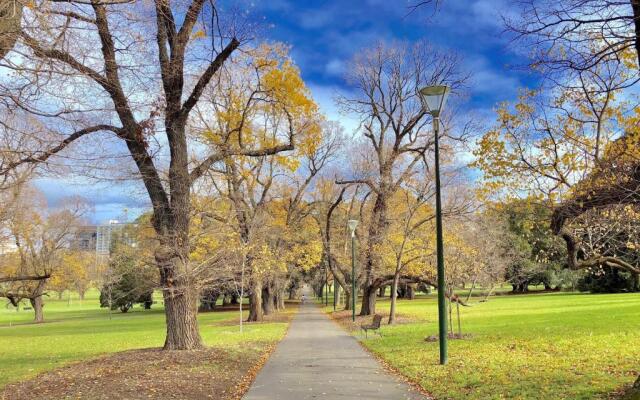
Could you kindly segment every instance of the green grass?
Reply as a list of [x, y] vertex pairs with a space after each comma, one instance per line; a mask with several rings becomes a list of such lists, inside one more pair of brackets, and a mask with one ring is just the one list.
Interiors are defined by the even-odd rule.
[[[563, 293], [514, 296], [496, 296], [488, 302], [461, 309], [463, 333], [473, 334], [471, 339], [449, 341], [449, 365], [438, 366], [438, 342], [424, 342], [425, 337], [437, 334], [437, 306], [434, 296], [399, 301], [398, 312], [417, 321], [393, 326], [383, 326], [383, 337], [363, 340], [364, 345], [439, 399], [583, 399], [606, 398], [607, 394], [633, 381], [640, 372], [640, 294], [616, 294], [598, 295]], [[378, 302], [378, 313], [388, 313], [388, 299]]]
[[[109, 353], [136, 348], [162, 347], [165, 335], [164, 314], [160, 301], [150, 310], [144, 310], [138, 306], [125, 314], [113, 312], [110, 320], [108, 310], [98, 308], [98, 292], [92, 290], [82, 302], [73, 297], [70, 305], [66, 298], [62, 300], [45, 299], [44, 311], [46, 323], [32, 325], [33, 311], [0, 308], [0, 389], [8, 383], [29, 378], [40, 372], [53, 369], [73, 361], [86, 359]], [[273, 343], [281, 339], [286, 330], [287, 322], [277, 322], [244, 325], [244, 332], [240, 335], [238, 325], [232, 323], [238, 320], [238, 311], [199, 313], [200, 330], [205, 343], [210, 346], [223, 346], [228, 349], [242, 350], [242, 343], [249, 342]], [[230, 323], [215, 325], [223, 320]]]

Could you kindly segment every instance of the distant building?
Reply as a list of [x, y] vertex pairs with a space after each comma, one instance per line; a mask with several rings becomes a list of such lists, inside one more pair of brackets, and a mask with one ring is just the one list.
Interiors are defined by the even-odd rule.
[[72, 238], [70, 242], [70, 248], [74, 250], [91, 251], [96, 251], [97, 231], [97, 226], [83, 226], [76, 229]]
[[[69, 243], [69, 247], [74, 250], [91, 251], [95, 251], [96, 257], [96, 262], [99, 264], [107, 261], [111, 251], [113, 241], [119, 232], [122, 232], [125, 227], [131, 225], [130, 223], [123, 223], [116, 220], [110, 220], [107, 224], [99, 225], [93, 225], [78, 227], [75, 231], [73, 236]], [[133, 240], [127, 237], [126, 231], [121, 239], [134, 246]], [[0, 243], [0, 251], [2, 251], [2, 247]]]
[[0, 255], [4, 254], [8, 254], [16, 252], [18, 249], [14, 239], [12, 237], [8, 238], [0, 238]]
[[[95, 247], [97, 254], [102, 255], [109, 255], [111, 251], [112, 244], [115, 234], [121, 232], [127, 226], [132, 225], [129, 223], [122, 223], [116, 220], [110, 220], [108, 224], [103, 225], [99, 225], [97, 228], [96, 246]], [[131, 242], [131, 239], [127, 237], [121, 238], [127, 242]]]

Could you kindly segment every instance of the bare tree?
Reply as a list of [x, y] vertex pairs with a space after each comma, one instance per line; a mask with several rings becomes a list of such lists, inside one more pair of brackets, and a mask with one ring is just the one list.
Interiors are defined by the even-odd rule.
[[[635, 55], [636, 60], [640, 61], [640, 2], [636, 0], [621, 1], [617, 0], [525, 0], [520, 2], [521, 10], [519, 18], [505, 19], [507, 28], [520, 40], [535, 51], [533, 61], [534, 65], [553, 71], [564, 73], [568, 71], [578, 72], [591, 70], [595, 66], [614, 60], [620, 60], [625, 52]], [[596, 42], [597, 50], [592, 51]]]
[[24, 189], [15, 200], [20, 204], [10, 215], [3, 228], [15, 245], [15, 251], [7, 251], [2, 256], [2, 267], [0, 271], [0, 296], [7, 297], [15, 306], [22, 299], [29, 299], [34, 310], [35, 322], [44, 322], [43, 298], [48, 280], [60, 267], [64, 250], [68, 248], [75, 229], [88, 210], [87, 204], [81, 199], [70, 199], [56, 208], [48, 208], [41, 194], [32, 189]]
[[[342, 97], [339, 101], [344, 111], [357, 116], [360, 120], [360, 132], [371, 149], [370, 169], [366, 170], [350, 179], [339, 179], [338, 184], [364, 184], [371, 192], [373, 204], [366, 237], [362, 305], [360, 316], [375, 313], [376, 292], [373, 287], [374, 278], [382, 269], [382, 262], [379, 250], [385, 238], [389, 223], [387, 215], [389, 200], [410, 176], [418, 172], [432, 149], [434, 141], [429, 115], [422, 105], [418, 93], [420, 87], [436, 84], [447, 84], [457, 91], [466, 78], [460, 71], [458, 56], [436, 50], [424, 41], [412, 46], [402, 44], [386, 45], [380, 44], [359, 54], [355, 59], [347, 79], [355, 88], [355, 97]], [[451, 131], [443, 128], [443, 135], [449, 135]]]

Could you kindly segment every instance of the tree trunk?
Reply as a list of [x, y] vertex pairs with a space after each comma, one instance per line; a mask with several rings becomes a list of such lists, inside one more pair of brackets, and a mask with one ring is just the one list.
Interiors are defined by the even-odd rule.
[[215, 310], [215, 307], [220, 294], [217, 290], [204, 290], [200, 298], [200, 304], [199, 311], [211, 311]]
[[[201, 348], [203, 344], [199, 332], [197, 317], [197, 310], [199, 298], [199, 292], [189, 280], [187, 267], [188, 257], [180, 257], [176, 255], [176, 249], [161, 245], [156, 251], [155, 258], [160, 271], [160, 281], [163, 292], [166, 326], [166, 338], [164, 346], [164, 350], [189, 350]], [[188, 254], [188, 249], [177, 249], [182, 252]]]
[[469, 302], [473, 291], [475, 287], [477, 280], [477, 276], [473, 279], [471, 287], [468, 293], [466, 298], [466, 302]]
[[164, 290], [163, 293], [167, 330], [167, 334], [164, 346], [164, 350], [188, 350], [200, 348], [203, 346], [198, 327], [197, 318], [197, 304], [198, 298], [196, 290], [183, 287], [181, 290]]
[[271, 315], [274, 311], [274, 306], [275, 302], [273, 290], [270, 284], [266, 284], [262, 289], [262, 309], [264, 315]]
[[78, 290], [79, 295], [79, 299], [82, 301], [84, 301], [86, 292], [86, 288], [85, 288]]
[[224, 295], [222, 303], [222, 306], [229, 306], [231, 303], [231, 296], [227, 295]]
[[285, 310], [285, 291], [286, 290], [282, 289], [276, 292], [276, 310], [281, 311]]
[[234, 305], [238, 305], [239, 303], [239, 296], [237, 294], [233, 294], [231, 297], [231, 301], [230, 304]]
[[397, 289], [399, 277], [399, 275], [395, 273], [394, 278], [391, 287], [391, 293], [390, 312], [389, 317], [388, 324], [394, 324], [395, 322], [396, 305], [397, 295]]
[[388, 198], [391, 194], [389, 182], [393, 181], [392, 176], [392, 172], [390, 168], [386, 168], [381, 174], [381, 186], [380, 190], [377, 194], [372, 211], [371, 222], [368, 229], [368, 240], [364, 265], [364, 271], [363, 294], [361, 310], [359, 315], [363, 316], [375, 314], [376, 292], [378, 288], [373, 286], [374, 274], [378, 271], [382, 270], [382, 250], [388, 229], [389, 223], [387, 216], [388, 204]]
[[46, 279], [44, 279], [39, 281], [35, 289], [32, 294], [32, 297], [30, 298], [30, 302], [34, 311], [34, 322], [39, 323], [44, 322], [43, 308], [44, 304], [43, 299], [44, 288], [46, 283]]
[[376, 296], [377, 288], [370, 286], [366, 286], [363, 291], [363, 295], [361, 305], [361, 310], [359, 314], [361, 316], [373, 315], [377, 311], [375, 310], [376, 304]]
[[350, 310], [352, 309], [351, 292], [346, 290], [345, 291], [345, 305], [344, 309], [346, 310]]
[[254, 278], [252, 281], [251, 291], [249, 297], [249, 315], [247, 321], [252, 322], [263, 321], [262, 296], [262, 283], [260, 279]]
[[34, 322], [39, 323], [40, 323], [44, 322], [43, 309], [43, 301], [42, 296], [41, 294], [29, 299], [32, 307], [34, 311]]
[[378, 297], [384, 297], [386, 290], [386, 286], [383, 286], [379, 288]]
[[407, 284], [407, 294], [406, 298], [410, 300], [414, 300], [415, 298], [415, 288], [413, 285], [409, 284]]

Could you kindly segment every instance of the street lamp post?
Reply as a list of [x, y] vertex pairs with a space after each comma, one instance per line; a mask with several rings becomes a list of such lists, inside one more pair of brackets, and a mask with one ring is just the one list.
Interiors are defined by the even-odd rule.
[[445, 273], [443, 243], [442, 213], [441, 206], [441, 188], [439, 162], [439, 133], [440, 113], [445, 103], [450, 90], [448, 86], [440, 85], [421, 88], [419, 92], [427, 112], [432, 115], [433, 123], [435, 150], [435, 173], [436, 195], [436, 236], [437, 270], [438, 308], [439, 324], [440, 365], [447, 364], [447, 328], [445, 292]]
[[356, 257], [355, 248], [355, 231], [358, 224], [358, 220], [348, 220], [348, 226], [351, 232], [352, 250], [352, 273], [351, 277], [352, 285], [351, 299], [352, 317], [352, 321], [355, 322], [355, 313], [356, 295], [357, 297], [356, 290], [355, 263], [355, 255]]
[[328, 288], [329, 290], [328, 283], [328, 263], [325, 262], [325, 307], [328, 306]]

